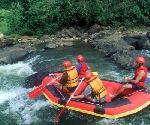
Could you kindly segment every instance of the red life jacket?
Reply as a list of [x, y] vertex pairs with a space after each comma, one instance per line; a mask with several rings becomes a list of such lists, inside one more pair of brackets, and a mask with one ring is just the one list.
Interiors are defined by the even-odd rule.
[[89, 69], [88, 68], [87, 64], [83, 62], [84, 63], [81, 63], [82, 66], [79, 73], [80, 77], [83, 77], [85, 72]]
[[139, 82], [140, 83], [136, 83], [138, 84], [136, 85], [143, 86], [145, 85], [145, 81], [147, 78], [147, 67], [143, 66], [141, 66], [135, 70], [134, 74], [134, 78], [133, 79], [135, 80], [139, 74], [139, 73], [142, 69], [145, 73], [145, 74]]

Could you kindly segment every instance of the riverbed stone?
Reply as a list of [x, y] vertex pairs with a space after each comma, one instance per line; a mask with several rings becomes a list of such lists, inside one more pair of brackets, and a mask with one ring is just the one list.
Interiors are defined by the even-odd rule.
[[57, 47], [58, 47], [58, 45], [53, 43], [50, 43], [46, 44], [46, 45], [44, 49], [53, 49]]
[[122, 38], [129, 44], [133, 46], [138, 50], [145, 49], [150, 49], [150, 42], [148, 38], [146, 36], [142, 35], [138, 35], [134, 36], [126, 36]]
[[147, 32], [146, 34], [146, 38], [147, 36], [150, 40], [150, 32]]
[[17, 39], [15, 38], [6, 38], [8, 37], [4, 38], [6, 37], [0, 39], [0, 48], [2, 48], [8, 46], [12, 46], [16, 44]]
[[29, 54], [28, 50], [18, 47], [5, 47], [7, 48], [2, 48], [4, 49], [0, 50], [0, 64], [5, 64], [14, 63], [23, 59]]

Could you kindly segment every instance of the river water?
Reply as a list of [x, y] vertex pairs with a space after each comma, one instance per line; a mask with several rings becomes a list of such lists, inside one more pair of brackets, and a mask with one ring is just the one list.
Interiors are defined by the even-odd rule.
[[[36, 52], [29, 56], [23, 61], [17, 63], [6, 65], [0, 66], [0, 125], [54, 125], [54, 119], [58, 111], [57, 107], [54, 107], [41, 96], [34, 100], [29, 100], [26, 93], [32, 90], [23, 87], [24, 81], [27, 77], [36, 72], [47, 71], [55, 71], [62, 70], [62, 63], [64, 59], [70, 59], [75, 65], [76, 63], [75, 56], [79, 54], [83, 54], [87, 59], [88, 64], [93, 71], [97, 71], [103, 79], [109, 79], [118, 81], [122, 81], [124, 76], [132, 76], [132, 74], [125, 70], [120, 69], [114, 62], [104, 56], [95, 50], [83, 44], [77, 45], [73, 47], [62, 48], [46, 50], [47, 51], [40, 51]], [[123, 118], [117, 119], [109, 119], [91, 116], [71, 111], [65, 112], [63, 116], [58, 124], [63, 125], [150, 125], [150, 107], [147, 107], [142, 111], [134, 115]]]

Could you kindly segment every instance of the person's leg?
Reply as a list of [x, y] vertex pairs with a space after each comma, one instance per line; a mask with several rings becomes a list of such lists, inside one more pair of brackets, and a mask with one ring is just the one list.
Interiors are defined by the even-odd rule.
[[63, 84], [58, 83], [54, 85], [56, 86], [54, 87], [56, 87], [61, 91], [66, 93], [69, 92], [66, 86], [61, 85]]
[[120, 89], [114, 94], [113, 94], [108, 95], [112, 98], [116, 97], [117, 96], [122, 93], [125, 89], [132, 88], [132, 84], [127, 84], [123, 85], [121, 89]]

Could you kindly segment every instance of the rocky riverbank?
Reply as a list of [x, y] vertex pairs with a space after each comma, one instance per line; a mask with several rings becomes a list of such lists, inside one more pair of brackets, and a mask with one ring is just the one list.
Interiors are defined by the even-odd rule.
[[52, 35], [45, 35], [40, 38], [38, 38], [31, 36], [8, 37], [1, 35], [0, 36], [0, 64], [4, 64], [13, 63], [20, 60], [24, 59], [26, 56], [32, 52], [37, 50], [37, 46], [42, 46], [41, 49], [44, 50], [49, 49], [53, 49], [57, 47], [62, 47], [73, 46], [76, 42], [80, 42], [83, 41], [88, 44], [89, 44], [94, 48], [98, 50], [98, 52], [103, 53], [108, 57], [109, 57], [122, 67], [125, 68], [133, 68], [134, 60], [135, 56], [139, 55], [140, 50], [147, 49], [145, 50], [150, 50], [150, 32], [149, 28], [146, 28], [147, 30], [139, 32], [130, 32], [107, 28], [101, 28], [99, 25], [95, 24], [95, 25], [89, 28], [90, 29], [72, 28], [64, 29]]
[[[104, 53], [107, 57], [109, 57], [122, 67], [126, 69], [130, 69], [134, 67], [134, 60], [136, 56], [141, 55], [141, 50], [150, 50], [150, 33], [148, 28], [147, 31], [135, 32], [130, 33], [127, 31], [120, 31], [109, 29], [105, 30], [99, 31], [98, 32], [90, 34], [89, 37], [90, 35], [88, 42], [89, 44], [100, 52]], [[148, 56], [147, 58], [146, 55], [142, 55], [145, 56], [148, 60]]]
[[[107, 57], [109, 57], [122, 67], [127, 69], [131, 69], [132, 68], [134, 64], [134, 60], [136, 56], [141, 55], [141, 50], [150, 50], [150, 33], [148, 30], [145, 32], [132, 32], [132, 33], [127, 31], [125, 32], [126, 31], [121, 32], [116, 30], [108, 29], [109, 30], [105, 30], [99, 31], [90, 35], [88, 42], [89, 44], [100, 52], [104, 53]], [[145, 56], [147, 55], [142, 55]], [[148, 61], [148, 56], [147, 59]]]
[[31, 36], [25, 36], [11, 37], [5, 36], [2, 34], [0, 34], [0, 64], [5, 64], [14, 63], [23, 59], [29, 54], [34, 51], [36, 51], [38, 46], [43, 50], [49, 49], [53, 49], [57, 47], [63, 47], [72, 46], [77, 42], [81, 41], [82, 37], [82, 32], [79, 31], [82, 31], [74, 28], [70, 28], [68, 29], [64, 29], [60, 31], [53, 35], [45, 35], [40, 38], [38, 38]]

